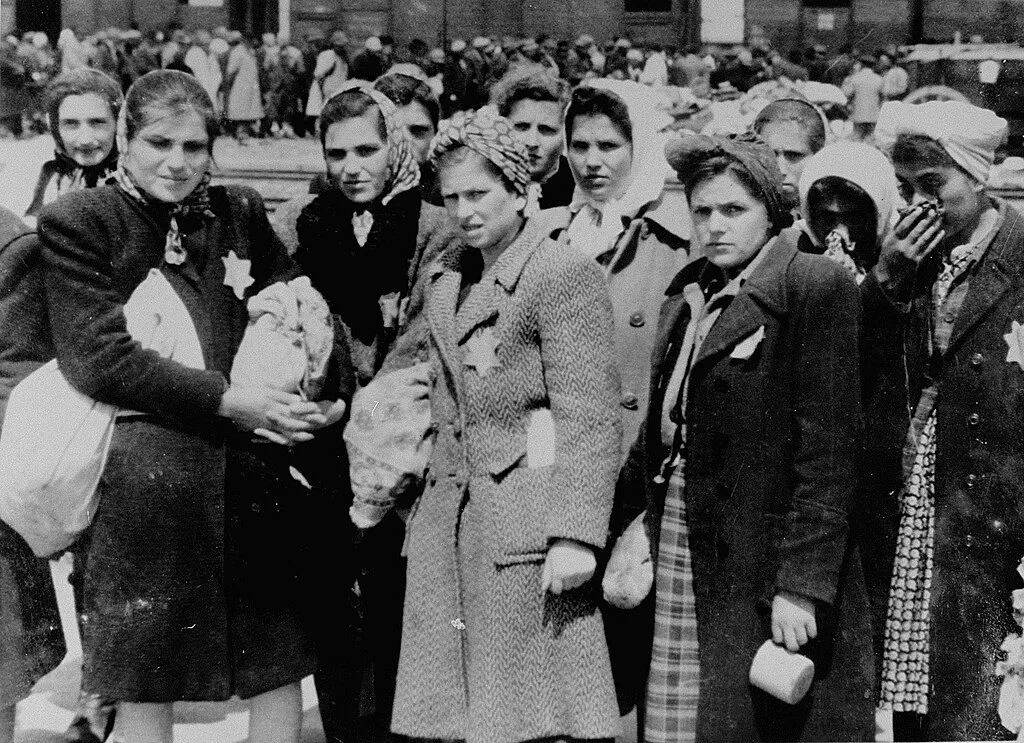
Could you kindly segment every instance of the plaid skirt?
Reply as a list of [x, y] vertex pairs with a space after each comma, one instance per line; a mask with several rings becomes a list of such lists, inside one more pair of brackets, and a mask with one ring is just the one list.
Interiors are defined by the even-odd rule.
[[669, 480], [662, 519], [655, 582], [655, 618], [652, 654], [647, 685], [644, 739], [645, 743], [688, 743], [695, 741], [700, 671], [699, 665], [695, 600], [685, 510], [683, 464], [673, 470]]

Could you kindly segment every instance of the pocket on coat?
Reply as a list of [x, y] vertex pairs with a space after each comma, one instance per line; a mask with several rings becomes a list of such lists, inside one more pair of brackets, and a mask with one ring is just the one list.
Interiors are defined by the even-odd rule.
[[495, 559], [495, 568], [501, 568], [534, 563], [542, 563], [546, 558], [547, 554], [547, 550], [526, 552], [501, 555]]

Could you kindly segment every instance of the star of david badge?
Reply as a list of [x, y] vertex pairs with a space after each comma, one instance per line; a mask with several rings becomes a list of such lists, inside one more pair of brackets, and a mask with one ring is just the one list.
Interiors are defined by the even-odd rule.
[[468, 367], [475, 369], [479, 377], [485, 377], [494, 369], [501, 366], [496, 354], [496, 350], [499, 343], [493, 327], [478, 329], [466, 344], [466, 351], [463, 363]]
[[239, 258], [232, 249], [226, 257], [222, 257], [225, 269], [224, 285], [232, 288], [236, 297], [240, 300], [244, 299], [245, 290], [254, 283], [254, 279], [251, 275], [251, 260]]
[[1010, 332], [1003, 335], [1008, 347], [1008, 351], [1006, 359], [1007, 362], [1016, 363], [1024, 370], [1024, 326], [1016, 320], [1013, 320]]

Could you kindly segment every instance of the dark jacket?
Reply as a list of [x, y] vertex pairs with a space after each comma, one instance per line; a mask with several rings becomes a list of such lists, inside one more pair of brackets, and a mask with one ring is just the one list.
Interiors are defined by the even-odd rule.
[[[701, 680], [697, 738], [702, 741], [809, 740], [867, 740], [873, 733], [872, 662], [866, 600], [859, 560], [848, 544], [848, 513], [855, 487], [854, 458], [859, 415], [857, 360], [857, 291], [842, 268], [821, 257], [798, 253], [793, 242], [779, 237], [710, 331], [694, 363], [686, 403], [688, 427], [685, 469], [685, 488], [700, 648]], [[654, 481], [666, 452], [661, 442], [661, 412], [665, 391], [690, 316], [682, 289], [697, 278], [706, 261], [702, 259], [682, 270], [668, 289], [654, 343], [649, 417], [620, 477], [615, 533], [644, 507], [656, 565], [665, 490]], [[803, 648], [816, 666], [816, 681], [806, 702], [792, 708], [752, 689], [747, 676], [755, 650], [770, 636], [770, 600], [781, 590], [814, 600], [820, 636]], [[731, 358], [736, 345], [764, 327], [764, 338], [748, 359]], [[647, 622], [644, 647], [630, 648], [642, 665], [650, 658], [651, 621]], [[639, 611], [650, 610], [653, 597]]]
[[[99, 490], [100, 504], [93, 523], [85, 578], [84, 689], [116, 700], [142, 702], [246, 698], [299, 680], [315, 669], [309, 605], [320, 579], [314, 568], [327, 560], [322, 551], [343, 525], [332, 520], [330, 497], [338, 492], [329, 473], [337, 470], [340, 444], [320, 452], [323, 470], [308, 467], [302, 446], [293, 450], [262, 442], [215, 415], [248, 320], [246, 300], [272, 282], [293, 277], [297, 270], [269, 225], [260, 195], [246, 187], [210, 187], [212, 220], [179, 221], [189, 259], [181, 266], [161, 269], [188, 309], [199, 338], [207, 368], [194, 371], [142, 349], [128, 337], [122, 306], [150, 269], [161, 265], [170, 213], [161, 205], [140, 204], [115, 187], [101, 187], [67, 195], [42, 211], [38, 225], [46, 266], [45, 283], [55, 349], [61, 370], [74, 387], [93, 398], [137, 413], [118, 420]], [[225, 282], [225, 264], [230, 252], [251, 263], [252, 283], [241, 300]], [[328, 387], [327, 398], [345, 397], [347, 386], [338, 375]], [[298, 467], [313, 487], [307, 491], [289, 471]]]
[[1024, 321], [1024, 218], [1012, 207], [998, 201], [1005, 221], [973, 274], [944, 358], [929, 365], [927, 350], [931, 288], [939, 272], [937, 259], [922, 265], [908, 305], [893, 302], [872, 273], [864, 281], [864, 367], [878, 370], [867, 382], [863, 497], [877, 505], [877, 526], [893, 544], [898, 524], [898, 494], [902, 486], [901, 454], [911, 415], [930, 376], [938, 383], [934, 558], [931, 593], [930, 734], [937, 740], [1001, 739], [1013, 736], [1001, 726], [997, 712], [1000, 681], [992, 672], [1006, 634], [1019, 631], [1011, 613], [1011, 591], [1022, 586], [1016, 570], [1024, 551], [1024, 370], [1013, 349], [1020, 343], [1018, 328]]
[[[4, 523], [0, 522], [0, 672], [0, 709], [27, 696], [33, 684], [60, 663], [66, 651], [54, 588], [47, 560], [36, 558], [22, 538]], [[34, 268], [39, 262], [38, 244], [33, 233], [11, 212], [0, 209], [0, 422], [13, 384], [45, 362], [47, 351], [35, 348], [37, 323], [46, 324], [46, 314], [37, 311], [44, 307], [40, 272]]]

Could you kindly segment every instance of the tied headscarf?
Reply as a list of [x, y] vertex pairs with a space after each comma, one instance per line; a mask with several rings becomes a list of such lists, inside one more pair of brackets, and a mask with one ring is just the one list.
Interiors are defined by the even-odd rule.
[[528, 155], [524, 146], [514, 137], [511, 123], [490, 106], [474, 111], [458, 111], [449, 119], [440, 121], [439, 129], [431, 143], [430, 158], [435, 162], [445, 153], [463, 145], [484, 157], [499, 169], [520, 195], [527, 195], [531, 181], [528, 165]]
[[672, 121], [667, 112], [659, 107], [657, 95], [647, 86], [635, 82], [606, 79], [585, 80], [584, 85], [603, 90], [618, 97], [626, 106], [632, 130], [632, 160], [628, 185], [621, 197], [598, 203], [583, 189], [577, 185], [569, 208], [573, 218], [567, 232], [567, 238], [573, 246], [594, 257], [602, 255], [613, 247], [624, 229], [626, 223], [662, 194], [670, 169], [663, 153], [667, 137], [663, 130]]
[[66, 71], [53, 79], [44, 91], [44, 103], [55, 147], [53, 159], [43, 165], [30, 205], [25, 215], [33, 216], [62, 194], [102, 185], [114, 172], [118, 159], [118, 148], [115, 142], [101, 162], [90, 166], [82, 166], [71, 156], [60, 134], [59, 109], [64, 100], [72, 95], [94, 94], [107, 103], [113, 116], [117, 117], [124, 101], [119, 84], [103, 72], [89, 68]]
[[799, 191], [802, 217], [805, 221], [809, 219], [808, 195], [815, 182], [830, 177], [838, 177], [857, 185], [867, 193], [875, 207], [877, 219], [877, 235], [880, 239], [891, 225], [896, 210], [901, 204], [895, 173], [892, 164], [882, 153], [872, 146], [858, 142], [838, 142], [827, 146], [809, 159], [802, 174], [798, 187]]
[[667, 160], [683, 180], [709, 159], [722, 156], [732, 159], [746, 171], [758, 188], [760, 197], [766, 207], [771, 224], [776, 232], [791, 225], [793, 220], [782, 189], [783, 178], [774, 153], [762, 140], [752, 133], [724, 136], [690, 135], [670, 141], [665, 150]]
[[883, 152], [890, 153], [900, 134], [920, 135], [936, 141], [960, 167], [979, 183], [987, 183], [994, 160], [995, 152], [1007, 134], [1008, 122], [991, 111], [964, 102], [952, 101], [934, 101], [918, 104], [909, 104], [898, 101], [884, 103], [880, 111], [875, 130], [875, 141]]
[[[164, 260], [169, 265], [181, 265], [187, 260], [187, 254], [182, 241], [178, 222], [196, 217], [211, 219], [216, 217], [211, 209], [208, 187], [211, 179], [210, 171], [206, 171], [195, 189], [182, 201], [169, 205], [170, 209], [169, 226], [165, 241]], [[122, 156], [113, 175], [113, 180], [120, 189], [133, 199], [142, 204], [161, 203], [141, 191], [125, 166], [125, 160]], [[119, 150], [124, 154], [128, 151], [126, 107], [122, 107], [117, 123], [116, 143]]]
[[385, 124], [388, 172], [381, 204], [386, 205], [398, 195], [416, 187], [420, 181], [420, 170], [414, 156], [411, 143], [406, 132], [397, 119], [397, 108], [390, 99], [364, 82], [353, 81], [345, 85], [324, 102], [325, 107], [330, 100], [336, 96], [349, 91], [356, 90], [370, 97], [378, 107]]

